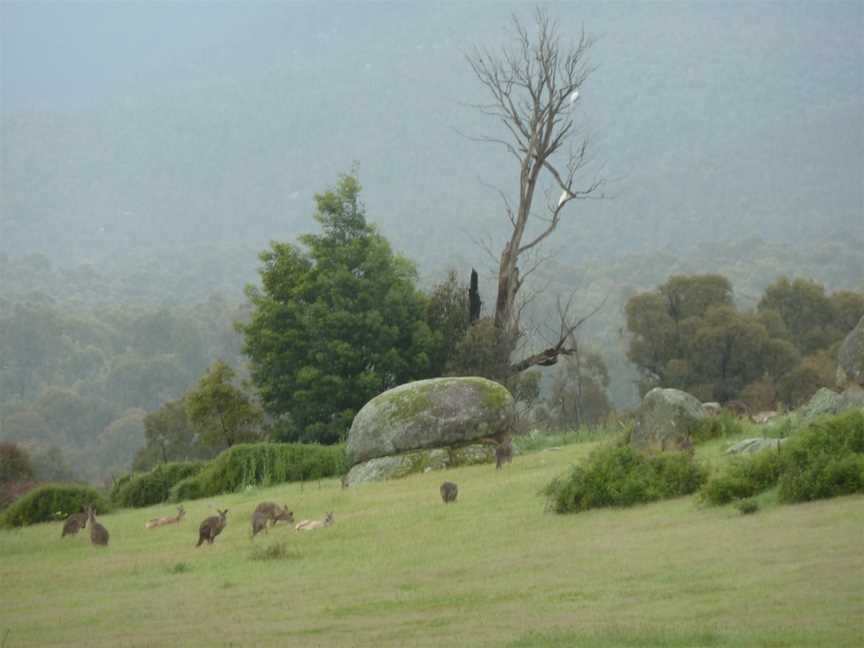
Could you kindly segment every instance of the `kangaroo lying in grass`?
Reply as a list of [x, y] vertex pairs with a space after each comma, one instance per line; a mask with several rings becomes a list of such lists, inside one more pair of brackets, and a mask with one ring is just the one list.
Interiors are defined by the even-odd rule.
[[68, 535], [76, 535], [81, 529], [86, 528], [89, 513], [85, 512], [71, 514], [64, 522], [61, 537], [62, 538]]
[[440, 491], [442, 499], [445, 504], [457, 501], [456, 500], [458, 495], [458, 485], [452, 482], [446, 481], [440, 486]]
[[92, 545], [103, 546], [107, 546], [109, 542], [109, 533], [106, 528], [95, 520], [95, 510], [92, 506], [88, 508], [88, 521], [90, 525], [90, 537]]
[[171, 524], [178, 524], [185, 516], [185, 511], [182, 505], [177, 508], [178, 514], [175, 516], [170, 516], [154, 518], [145, 523], [145, 528], [150, 529]]
[[279, 506], [272, 502], [262, 502], [255, 508], [255, 513], [265, 514], [274, 527], [278, 521], [284, 521], [290, 524], [294, 524], [293, 512], [288, 510], [287, 505]]
[[334, 516], [332, 512], [326, 514], [325, 520], [304, 520], [297, 524], [295, 528], [298, 531], [304, 531], [313, 530], [330, 526], [334, 521]]
[[208, 544], [212, 544], [215, 539], [223, 530], [227, 523], [227, 516], [228, 510], [221, 511], [217, 509], [218, 516], [212, 516], [205, 519], [201, 524], [199, 528], [199, 539], [196, 548], [201, 546], [202, 543], [206, 541]]

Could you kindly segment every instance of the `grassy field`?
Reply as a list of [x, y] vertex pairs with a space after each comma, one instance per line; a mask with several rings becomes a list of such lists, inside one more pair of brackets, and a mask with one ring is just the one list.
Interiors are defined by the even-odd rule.
[[[182, 526], [143, 530], [146, 519], [175, 512], [172, 505], [120, 512], [100, 518], [112, 535], [109, 548], [91, 547], [87, 533], [60, 540], [60, 522], [0, 533], [0, 647], [25, 646], [533, 646], [861, 646], [864, 641], [864, 496], [791, 506], [772, 506], [745, 517], [731, 507], [703, 508], [691, 497], [623, 510], [603, 510], [567, 516], [545, 513], [540, 489], [591, 450], [592, 443], [580, 443], [559, 450], [525, 453], [499, 473], [485, 465], [342, 490], [335, 479], [301, 487], [295, 484], [185, 503], [189, 516]], [[299, 520], [335, 511], [336, 525], [303, 535], [283, 526], [250, 540], [250, 517], [256, 503], [266, 499], [287, 503]], [[212, 547], [194, 548], [198, 523], [218, 506], [230, 508], [228, 526]], [[459, 502], [443, 506], [437, 488], [445, 478], [459, 483]], [[715, 444], [704, 449], [715, 463], [719, 455]]]

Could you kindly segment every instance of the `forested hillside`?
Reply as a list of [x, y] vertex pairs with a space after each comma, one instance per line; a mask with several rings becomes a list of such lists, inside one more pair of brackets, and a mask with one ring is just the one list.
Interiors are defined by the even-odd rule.
[[[526, 3], [256, 4], [254, 11], [231, 3], [202, 9], [197, 5], [5, 3], [0, 11], [0, 438], [28, 443], [44, 477], [73, 474], [95, 480], [126, 469], [143, 441], [143, 416], [181, 397], [219, 359], [247, 375], [235, 322], [250, 314], [243, 286], [258, 283], [259, 254], [273, 241], [286, 243], [311, 230], [316, 194], [355, 167], [370, 221], [399, 254], [417, 263], [417, 286], [428, 294], [454, 269], [463, 291], [472, 267], [479, 271], [484, 317], [494, 313], [497, 263], [509, 227], [505, 203], [518, 194], [519, 168], [498, 140], [504, 127], [479, 109], [484, 91], [464, 57], [471, 49], [506, 45], [511, 13], [530, 24], [532, 6]], [[550, 10], [565, 41], [585, 31], [597, 38], [590, 49], [591, 71], [570, 114], [590, 142], [583, 181], [603, 180], [603, 199], [568, 203], [558, 230], [539, 248], [526, 290], [523, 349], [542, 350], [556, 332], [559, 303], [573, 295], [577, 317], [596, 311], [579, 329], [580, 345], [592, 356], [616, 408], [637, 403], [639, 374], [629, 361], [625, 306], [636, 294], [655, 290], [673, 275], [718, 274], [730, 280], [735, 308], [749, 312], [779, 276], [815, 280], [828, 291], [864, 291], [864, 56], [860, 44], [864, 15], [860, 3], [606, 3], [552, 4]], [[548, 397], [566, 367], [542, 369], [541, 394]], [[551, 185], [540, 185], [537, 205], [558, 199]]]

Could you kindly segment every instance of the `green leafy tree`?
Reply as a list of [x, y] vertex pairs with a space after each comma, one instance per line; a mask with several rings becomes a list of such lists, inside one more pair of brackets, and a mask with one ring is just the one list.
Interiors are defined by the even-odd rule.
[[848, 331], [842, 332], [837, 320], [837, 312], [834, 304], [826, 294], [823, 286], [814, 281], [803, 279], [790, 280], [783, 276], [767, 288], [757, 307], [760, 312], [773, 311], [779, 314], [786, 326], [792, 341], [800, 352], [805, 355], [828, 347], [839, 338], [845, 335]]
[[627, 327], [632, 334], [627, 355], [643, 372], [643, 392], [652, 386], [659, 384], [670, 387], [684, 388], [697, 382], [693, 374], [694, 366], [688, 355], [693, 346], [699, 326], [709, 309], [719, 307], [727, 308], [720, 313], [732, 313], [732, 289], [728, 280], [718, 275], [698, 275], [694, 276], [673, 276], [655, 291], [633, 296], [626, 304]]
[[33, 479], [34, 473], [29, 454], [25, 449], [14, 443], [5, 442], [0, 444], [0, 483], [11, 481], [19, 481]]
[[203, 443], [209, 446], [219, 448], [230, 447], [237, 443], [259, 440], [260, 436], [260, 428], [263, 416], [260, 410], [248, 395], [232, 383], [235, 377], [235, 371], [222, 361], [217, 361], [211, 366], [195, 388], [187, 393], [184, 400], [187, 417], [193, 428], [199, 435]]
[[156, 411], [148, 414], [143, 418], [145, 445], [137, 454], [133, 466], [134, 470], [148, 470], [157, 464], [196, 458], [203, 458], [211, 454], [210, 450], [205, 450], [199, 442], [196, 434], [187, 416], [185, 402], [181, 399], [168, 402]]
[[322, 234], [300, 236], [301, 247], [276, 241], [262, 255], [261, 288], [247, 287], [247, 294], [254, 308], [249, 323], [239, 326], [245, 337], [245, 351], [251, 361], [252, 376], [268, 413], [278, 417], [290, 414], [297, 440], [334, 443], [344, 436], [355, 413], [372, 397], [404, 382], [432, 375], [432, 356], [440, 342], [426, 321], [426, 298], [415, 288], [416, 274], [412, 263], [394, 254], [386, 240], [366, 221], [365, 210], [359, 199], [360, 186], [355, 175], [343, 175], [334, 189], [315, 196], [317, 211], [314, 218], [321, 226]]
[[434, 286], [429, 295], [427, 307], [427, 322], [437, 338], [435, 350], [431, 355], [431, 370], [433, 374], [445, 373], [448, 362], [455, 362], [456, 347], [465, 336], [470, 326], [470, 313], [468, 291], [460, 282], [456, 271], [451, 269], [448, 273], [446, 280]]
[[608, 370], [603, 359], [598, 353], [588, 350], [579, 349], [578, 353], [567, 357], [565, 361], [557, 370], [548, 398], [551, 421], [560, 426], [577, 427], [581, 425], [597, 423], [609, 414], [611, 407], [606, 391], [609, 384]]

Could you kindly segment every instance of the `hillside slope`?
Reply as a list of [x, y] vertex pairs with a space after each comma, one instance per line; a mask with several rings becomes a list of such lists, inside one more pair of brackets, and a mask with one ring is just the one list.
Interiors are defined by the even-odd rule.
[[[336, 481], [285, 486], [187, 503], [188, 523], [145, 532], [143, 522], [173, 512], [173, 506], [121, 512], [100, 519], [112, 534], [107, 550], [90, 546], [85, 536], [61, 539], [59, 523], [0, 533], [0, 565], [6, 592], [0, 611], [0, 629], [8, 629], [10, 645], [168, 646], [250, 645], [405, 646], [853, 646], [860, 639], [862, 611], [860, 531], [864, 524], [864, 498], [850, 497], [803, 505], [768, 508], [754, 516], [741, 516], [731, 508], [699, 508], [691, 497], [625, 510], [601, 510], [570, 516], [546, 514], [537, 491], [593, 446], [584, 444], [519, 456], [502, 472], [485, 465], [342, 490]], [[256, 503], [265, 499], [287, 503], [299, 520], [335, 511], [335, 526], [302, 535], [282, 525], [250, 541], [249, 517]], [[193, 548], [198, 523], [216, 507], [230, 509], [228, 526], [212, 547]], [[437, 489], [444, 478], [459, 483], [459, 502], [444, 506]], [[285, 544], [282, 559], [254, 560], [261, 549]]]

